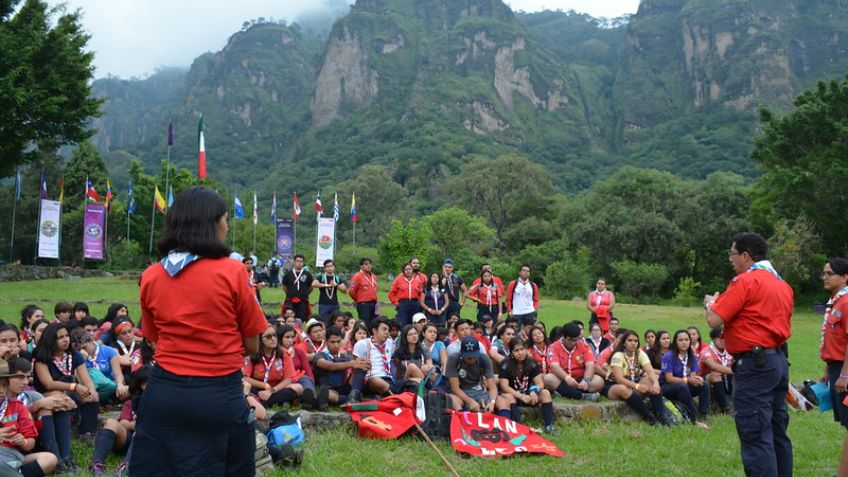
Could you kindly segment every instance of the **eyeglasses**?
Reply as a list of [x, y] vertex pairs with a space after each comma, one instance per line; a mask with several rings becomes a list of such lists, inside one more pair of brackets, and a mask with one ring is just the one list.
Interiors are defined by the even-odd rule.
[[835, 275], [837, 275], [835, 272], [831, 271], [823, 271], [821, 275], [821, 278], [829, 278]]
[[728, 253], [729, 256], [740, 255], [745, 252], [739, 252], [734, 250], [730, 250]]

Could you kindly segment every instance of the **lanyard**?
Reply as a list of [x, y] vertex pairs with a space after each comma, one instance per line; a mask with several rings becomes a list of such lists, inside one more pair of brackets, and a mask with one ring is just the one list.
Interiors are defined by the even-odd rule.
[[271, 369], [276, 359], [276, 349], [272, 354], [270, 360], [266, 360], [264, 355], [262, 355], [262, 358], [265, 369], [264, 372], [263, 382], [268, 384], [270, 375]]
[[438, 309], [439, 308], [439, 301], [440, 291], [437, 286], [436, 288], [431, 288], [431, 295], [433, 299], [434, 303], [434, 307]]
[[[335, 293], [336, 289], [335, 287], [327, 287], [329, 288], [324, 288], [324, 292], [328, 299], [332, 300]], [[322, 277], [324, 285], [325, 284], [329, 283], [327, 280], [327, 276], [326, 274]], [[335, 282], [335, 275], [329, 277], [333, 282]]]
[[73, 370], [72, 365], [72, 357], [70, 353], [65, 353], [60, 357], [54, 357], [54, 363], [59, 370], [63, 375], [70, 376]]
[[683, 378], [687, 377], [689, 375], [688, 364], [689, 360], [689, 356], [688, 351], [685, 356], [685, 358], [680, 358], [678, 355], [678, 358], [680, 362], [683, 366]]
[[537, 355], [542, 357], [541, 362], [542, 373], [547, 375], [547, 363], [546, 359], [547, 353], [547, 346], [540, 350], [537, 345], [534, 344], [534, 351]]
[[637, 373], [636, 366], [636, 357], [638, 350], [631, 356], [625, 353], [625, 357], [630, 374], [631, 381], [636, 382], [636, 377]]
[[567, 372], [570, 376], [572, 373], [572, 357], [574, 352], [577, 351], [578, 346], [576, 344], [575, 346], [571, 351], [567, 350], [561, 340], [561, 342], [563, 351], [568, 354], [568, 362], [567, 366], [568, 368]]

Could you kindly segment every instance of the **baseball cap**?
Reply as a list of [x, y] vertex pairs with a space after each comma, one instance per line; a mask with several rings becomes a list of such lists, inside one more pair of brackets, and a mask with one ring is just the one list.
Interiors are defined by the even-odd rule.
[[478, 358], [480, 354], [480, 346], [478, 340], [473, 336], [465, 336], [461, 341], [461, 358]]
[[443, 262], [444, 265], [453, 265], [454, 263], [454, 261], [450, 258], [445, 258]]
[[309, 319], [306, 325], [305, 330], [307, 333], [315, 326], [319, 326], [324, 327], [324, 323], [316, 318]]
[[412, 320], [413, 323], [417, 323], [421, 321], [426, 321], [427, 319], [426, 315], [424, 313], [418, 312], [413, 315]]

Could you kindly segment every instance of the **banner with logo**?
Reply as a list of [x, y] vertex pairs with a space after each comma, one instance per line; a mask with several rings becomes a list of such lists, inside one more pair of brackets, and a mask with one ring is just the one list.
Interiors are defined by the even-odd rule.
[[399, 437], [425, 418], [423, 400], [413, 393], [409, 392], [393, 395], [377, 400], [345, 405], [353, 420], [357, 423], [360, 437], [367, 438], [392, 439]]
[[100, 260], [104, 259], [104, 246], [105, 206], [101, 204], [86, 203], [84, 226], [83, 231], [83, 237], [84, 259]]
[[457, 451], [479, 456], [506, 456], [516, 453], [541, 453], [559, 457], [565, 456], [563, 452], [550, 442], [542, 438], [527, 427], [512, 420], [489, 413], [475, 412], [455, 412], [452, 417], [451, 426], [451, 439], [452, 445]]
[[325, 260], [334, 258], [335, 234], [335, 220], [331, 217], [327, 218], [319, 218], [317, 225], [317, 240], [316, 263], [316, 267], [322, 267]]
[[276, 220], [276, 251], [283, 257], [290, 257], [294, 255], [294, 238], [293, 229], [294, 223], [293, 219], [285, 219], [281, 218]]
[[38, 238], [38, 257], [58, 259], [59, 255], [61, 208], [60, 202], [52, 200], [42, 199]]

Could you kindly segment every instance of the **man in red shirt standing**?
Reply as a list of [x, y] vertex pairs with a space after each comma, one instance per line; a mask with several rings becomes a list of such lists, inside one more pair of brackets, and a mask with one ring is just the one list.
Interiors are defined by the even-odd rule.
[[[841, 257], [833, 257], [828, 260], [824, 267], [821, 275], [824, 287], [831, 295], [827, 304], [822, 326], [822, 338], [820, 352], [820, 357], [826, 363], [824, 379], [830, 383], [830, 390], [834, 420], [840, 423], [843, 427], [848, 427], [848, 407], [844, 403], [848, 381], [848, 325], [848, 259]], [[846, 435], [843, 445], [840, 461], [838, 475], [848, 475], [848, 435]]]
[[767, 245], [762, 237], [753, 233], [741, 233], [734, 238], [729, 255], [729, 261], [736, 274], [723, 294], [706, 295], [704, 300], [707, 322], [711, 328], [724, 325], [725, 346], [735, 359], [733, 370], [735, 378], [733, 397], [736, 424], [741, 443], [741, 454], [746, 476], [791, 476], [793, 465], [792, 444], [786, 432], [789, 420], [785, 400], [788, 389], [788, 364], [785, 345], [791, 334], [791, 317], [794, 307], [794, 296], [791, 287], [780, 277], [766, 257]]
[[372, 273], [372, 261], [368, 258], [362, 258], [360, 261], [360, 271], [353, 275], [351, 282], [351, 286], [348, 293], [355, 303], [359, 319], [365, 322], [369, 330], [371, 322], [376, 315], [378, 284], [378, 277]]

